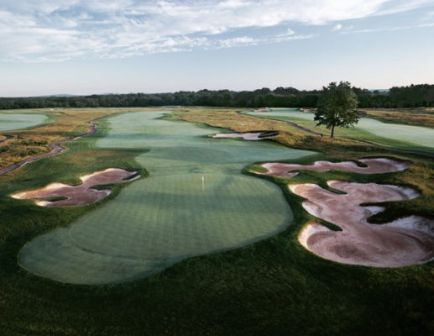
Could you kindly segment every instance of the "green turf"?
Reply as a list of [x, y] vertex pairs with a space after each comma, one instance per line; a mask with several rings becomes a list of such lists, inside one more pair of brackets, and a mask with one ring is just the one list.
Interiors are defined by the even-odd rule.
[[273, 119], [282, 120], [289, 120], [292, 118], [302, 119], [307, 120], [313, 120], [313, 114], [309, 112], [301, 112], [300, 109], [296, 108], [273, 108], [266, 112], [264, 111], [255, 111], [247, 112], [247, 114], [255, 116], [268, 117], [272, 117]]
[[394, 140], [407, 142], [414, 145], [434, 148], [434, 129], [425, 127], [414, 126], [382, 122], [371, 118], [361, 118], [356, 127], [382, 137], [389, 138]]
[[[378, 142], [383, 143], [391, 143], [386, 140], [391, 140], [399, 146], [399, 142], [406, 143], [415, 146], [434, 147], [434, 129], [423, 127], [398, 124], [387, 122], [387, 123], [370, 118], [361, 118], [358, 123], [354, 128], [342, 129], [337, 129], [336, 134], [361, 139], [374, 139]], [[313, 114], [299, 111], [299, 109], [272, 109], [268, 112], [262, 112], [258, 111], [250, 112], [246, 112], [250, 115], [270, 118], [278, 120], [286, 120], [296, 122], [320, 132], [329, 134], [324, 128], [316, 128], [313, 119]]]
[[312, 154], [312, 152], [291, 149], [269, 142], [252, 142], [227, 139], [213, 139], [208, 137], [214, 130], [183, 122], [176, 122], [161, 119], [162, 113], [149, 113], [130, 113], [110, 118], [110, 130], [107, 136], [97, 141], [97, 147], [105, 148], [150, 150], [136, 157], [137, 162], [150, 173], [149, 177], [135, 182], [123, 189], [118, 197], [82, 217], [67, 228], [58, 229], [31, 241], [21, 250], [18, 260], [20, 265], [35, 274], [68, 283], [92, 284], [111, 283], [139, 278], [161, 270], [185, 258], [239, 247], [270, 236], [285, 229], [292, 221], [292, 213], [279, 188], [270, 182], [241, 174], [242, 168], [247, 164], [261, 160], [284, 160], [300, 158]]
[[44, 123], [48, 121], [48, 117], [46, 115], [42, 114], [17, 113], [0, 113], [0, 131], [8, 131], [33, 127]]
[[[25, 243], [38, 235], [58, 227], [67, 227], [79, 217], [103, 207], [111, 201], [87, 207], [47, 209], [34, 206], [31, 202], [11, 199], [8, 195], [13, 192], [43, 186], [54, 180], [66, 183], [78, 183], [77, 176], [110, 167], [140, 170], [140, 165], [133, 158], [144, 153], [142, 149], [124, 149], [95, 148], [94, 143], [104, 132], [105, 123], [99, 121], [97, 135], [68, 143], [69, 150], [64, 154], [45, 160], [41, 160], [0, 178], [0, 336], [57, 335], [61, 336], [202, 335], [222, 336], [287, 335], [316, 336], [321, 335], [430, 336], [434, 334], [434, 263], [394, 269], [378, 269], [337, 264], [316, 257], [302, 247], [297, 240], [297, 235], [302, 226], [310, 217], [302, 210], [300, 198], [289, 193], [284, 180], [277, 180], [292, 208], [294, 215], [293, 224], [281, 233], [242, 248], [190, 258], [149, 277], [113, 286], [82, 286], [65, 284], [34, 275], [17, 266], [17, 254]], [[323, 185], [330, 179], [397, 184], [403, 183], [403, 175], [417, 178], [418, 170], [414, 172], [366, 176], [339, 172], [303, 172], [292, 179], [291, 183], [316, 183]], [[422, 210], [421, 205], [408, 207], [403, 213], [399, 202], [386, 221], [397, 216], [418, 213]], [[307, 164], [319, 159], [337, 161], [343, 158], [321, 154], [314, 157], [305, 157], [294, 161]], [[373, 154], [372, 152], [344, 153], [354, 158]], [[426, 198], [425, 209], [432, 214], [432, 198]], [[118, 184], [110, 198], [116, 199], [123, 187]], [[386, 149], [374, 155], [392, 155]], [[433, 177], [426, 174], [426, 184], [431, 183]], [[230, 140], [232, 145], [242, 141]]]

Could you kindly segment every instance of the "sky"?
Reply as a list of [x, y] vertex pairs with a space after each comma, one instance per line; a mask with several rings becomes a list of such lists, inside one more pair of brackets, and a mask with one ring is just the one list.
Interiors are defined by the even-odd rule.
[[266, 87], [290, 86], [302, 89], [318, 89], [332, 81], [346, 80], [359, 87], [380, 89], [417, 83], [434, 83], [434, 0], [184, 0], [100, 0], [0, 0], [0, 96], [32, 96], [58, 94], [93, 94], [100, 93], [165, 92], [185, 90], [216, 89], [248, 90]]

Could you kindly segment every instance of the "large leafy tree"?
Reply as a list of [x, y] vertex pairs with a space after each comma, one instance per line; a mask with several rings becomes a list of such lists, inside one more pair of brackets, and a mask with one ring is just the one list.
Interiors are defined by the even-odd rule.
[[348, 127], [352, 126], [358, 122], [359, 118], [358, 114], [356, 110], [358, 102], [357, 96], [354, 91], [353, 91], [349, 82], [341, 82], [338, 84], [335, 82], [331, 82], [327, 87], [323, 87], [322, 93], [318, 101], [317, 110], [315, 114], [314, 120], [317, 121], [317, 125], [325, 125], [327, 129], [331, 130], [330, 135], [333, 139], [335, 127]]

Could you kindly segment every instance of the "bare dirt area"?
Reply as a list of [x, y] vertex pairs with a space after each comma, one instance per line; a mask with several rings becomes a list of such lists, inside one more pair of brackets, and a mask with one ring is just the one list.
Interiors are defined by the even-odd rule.
[[260, 165], [267, 170], [265, 173], [256, 172], [259, 174], [281, 177], [293, 177], [297, 175], [299, 171], [305, 170], [322, 172], [333, 171], [331, 170], [363, 174], [378, 174], [402, 171], [408, 168], [408, 164], [405, 162], [395, 160], [387, 158], [367, 158], [358, 160], [357, 163], [353, 161], [345, 161], [336, 163], [327, 161], [317, 161], [313, 164], [309, 165], [278, 163], [265, 163]]
[[418, 192], [410, 188], [372, 183], [363, 184], [359, 183], [336, 181], [328, 181], [329, 187], [345, 194], [339, 194], [322, 188], [315, 184], [304, 184], [290, 185], [289, 188], [293, 193], [306, 199], [302, 204], [304, 209], [310, 214], [323, 220], [338, 225], [343, 231], [333, 231], [316, 222], [308, 223], [299, 234], [299, 242], [307, 249], [317, 255], [329, 260], [347, 264], [381, 267], [399, 267], [427, 262], [434, 258], [434, 221], [423, 217], [411, 216], [381, 225], [371, 224], [367, 221], [372, 215], [382, 212], [385, 208], [378, 206], [366, 206], [362, 204], [409, 200], [419, 196]]
[[108, 189], [104, 189], [100, 190], [94, 189], [92, 187], [112, 184], [116, 184], [130, 181], [140, 176], [135, 172], [131, 172], [121, 169], [113, 168], [108, 169], [80, 177], [82, 184], [75, 186], [59, 183], [53, 183], [39, 189], [12, 194], [11, 197], [18, 199], [33, 199], [38, 206], [47, 207], [74, 206], [81, 206], [91, 204], [99, 201], [108, 196], [112, 192]]

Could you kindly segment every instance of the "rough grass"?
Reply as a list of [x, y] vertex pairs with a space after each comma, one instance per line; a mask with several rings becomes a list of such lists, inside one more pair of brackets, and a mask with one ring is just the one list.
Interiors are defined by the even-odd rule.
[[400, 123], [410, 125], [428, 127], [434, 127], [434, 108], [420, 108], [416, 109], [363, 109], [367, 114], [368, 116], [385, 122]]
[[[121, 109], [117, 108], [105, 109], [101, 108], [93, 109], [89, 108], [83, 109], [45, 109], [23, 110], [27, 114], [44, 114], [49, 116], [49, 122], [33, 128], [14, 131], [1, 132], [9, 137], [0, 142], [0, 148], [5, 149], [0, 151], [0, 169], [27, 158], [36, 154], [46, 153], [50, 151], [49, 144], [66, 140], [73, 138], [87, 132], [92, 122], [104, 117], [128, 111], [138, 110], [136, 109]], [[17, 113], [17, 111], [2, 111], [2, 113]]]
[[[67, 286], [31, 275], [17, 266], [16, 257], [23, 244], [40, 233], [68, 224], [84, 213], [99, 206], [65, 209], [44, 209], [8, 198], [7, 194], [13, 191], [44, 185], [54, 179], [65, 182], [74, 182], [77, 175], [112, 166], [129, 169], [138, 169], [134, 151], [94, 148], [92, 139], [85, 139], [69, 145], [70, 151], [60, 156], [37, 162], [14, 173], [0, 178], [0, 335], [265, 335], [432, 335], [434, 331], [434, 264], [393, 269], [379, 269], [342, 265], [323, 260], [313, 255], [300, 246], [296, 238], [301, 227], [309, 217], [301, 208], [299, 198], [289, 193], [284, 180], [276, 180], [284, 192], [294, 212], [295, 220], [289, 229], [274, 237], [239, 250], [188, 259], [163, 272], [143, 280], [118, 286]], [[391, 155], [390, 151], [373, 146], [367, 148], [355, 141], [317, 143], [285, 125], [276, 126], [273, 121], [268, 127], [281, 127], [284, 134], [278, 142], [309, 148], [319, 145], [320, 154], [302, 163], [323, 158], [334, 159], [353, 159], [368, 155]], [[403, 183], [419, 188], [425, 195], [417, 206], [433, 213], [432, 190], [432, 161], [410, 152], [398, 156], [414, 163], [408, 172], [370, 176], [368, 181]], [[244, 119], [238, 120], [238, 114], [231, 114], [227, 121], [214, 110], [209, 113], [210, 119], [204, 118], [194, 111], [184, 117], [197, 122], [232, 128], [236, 131], [247, 130]], [[321, 181], [331, 178], [352, 178], [362, 180], [369, 177], [332, 172], [327, 175], [305, 172], [290, 182]], [[256, 120], [250, 124], [253, 129], [268, 129]], [[392, 216], [401, 211], [398, 207], [387, 216]]]

